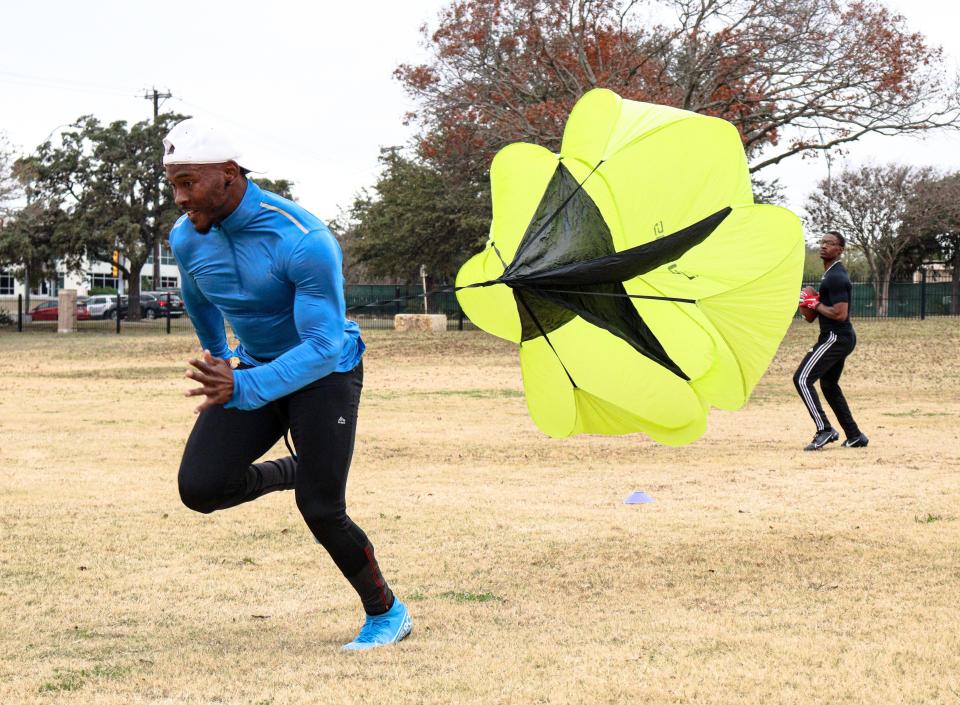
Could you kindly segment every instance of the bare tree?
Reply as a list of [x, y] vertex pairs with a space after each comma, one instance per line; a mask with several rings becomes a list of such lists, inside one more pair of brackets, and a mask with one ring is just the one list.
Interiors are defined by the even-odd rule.
[[436, 31], [423, 33], [431, 58], [422, 65], [401, 65], [395, 73], [419, 106], [409, 117], [421, 125], [420, 154], [461, 172], [483, 173], [497, 149], [519, 139], [558, 149], [564, 122], [574, 102], [591, 87], [608, 87], [628, 98], [667, 104], [731, 120], [739, 129], [755, 172], [799, 154], [826, 150], [870, 133], [891, 134], [913, 133], [960, 125], [958, 79], [944, 70], [941, 49], [929, 47], [922, 35], [908, 31], [904, 19], [874, 0], [454, 0], [442, 11]]
[[812, 224], [820, 230], [835, 229], [842, 232], [850, 245], [863, 253], [874, 286], [875, 304], [879, 316], [887, 316], [890, 280], [898, 259], [904, 251], [918, 240], [919, 233], [904, 223], [908, 205], [915, 196], [919, 184], [933, 177], [933, 170], [896, 164], [888, 164], [883, 166], [869, 165], [845, 171], [831, 180], [822, 180], [808, 199], [806, 210]]

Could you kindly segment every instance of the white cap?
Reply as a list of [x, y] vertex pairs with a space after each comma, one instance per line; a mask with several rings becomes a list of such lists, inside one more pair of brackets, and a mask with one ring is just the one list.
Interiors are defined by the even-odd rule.
[[163, 165], [184, 164], [214, 164], [233, 161], [248, 171], [259, 171], [250, 167], [241, 153], [223, 130], [196, 118], [188, 118], [174, 126], [163, 141], [164, 150]]

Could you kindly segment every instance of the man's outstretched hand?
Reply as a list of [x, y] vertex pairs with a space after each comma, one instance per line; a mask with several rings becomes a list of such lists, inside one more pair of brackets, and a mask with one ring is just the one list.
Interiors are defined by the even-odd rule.
[[192, 396], [205, 395], [206, 399], [194, 411], [198, 414], [212, 406], [226, 403], [232, 398], [234, 385], [233, 370], [227, 360], [213, 357], [208, 350], [204, 350], [200, 359], [189, 359], [189, 363], [194, 369], [188, 370], [184, 376], [197, 381], [203, 386], [185, 391], [185, 396]]

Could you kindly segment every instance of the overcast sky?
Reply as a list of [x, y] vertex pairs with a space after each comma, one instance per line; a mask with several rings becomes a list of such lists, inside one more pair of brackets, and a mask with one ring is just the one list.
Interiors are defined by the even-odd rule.
[[[407, 0], [400, 2], [309, 3], [295, 2], [157, 2], [119, 1], [56, 2], [35, 0], [5, 4], [0, 59], [0, 128], [17, 147], [29, 151], [63, 125], [86, 113], [105, 121], [146, 119], [152, 116], [152, 103], [142, 97], [152, 87], [174, 94], [162, 108], [214, 119], [231, 128], [269, 177], [293, 179], [298, 200], [322, 218], [331, 219], [362, 188], [375, 182], [379, 148], [407, 143], [412, 131], [402, 124], [402, 115], [413, 107], [391, 74], [399, 63], [421, 61], [425, 56], [419, 29], [423, 22], [433, 26], [444, 0]], [[864, 161], [904, 161], [960, 170], [960, 132], [919, 139], [874, 137], [834, 161], [834, 169]], [[944, 0], [887, 0], [886, 4], [907, 16], [910, 27], [945, 48], [951, 67], [960, 60], [960, 42], [956, 35], [960, 11]], [[826, 172], [825, 159], [791, 160], [763, 175], [779, 176], [787, 188], [791, 206], [799, 211], [808, 192]]]

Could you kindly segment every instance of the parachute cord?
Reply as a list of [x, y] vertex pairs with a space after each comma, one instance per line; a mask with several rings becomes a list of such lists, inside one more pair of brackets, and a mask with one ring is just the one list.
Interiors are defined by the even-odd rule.
[[692, 304], [696, 304], [698, 300], [685, 298], [644, 295], [611, 293], [552, 289], [542, 288], [538, 288], [534, 290], [552, 293], [573, 294], [577, 295], [594, 296], [602, 296], [609, 297], [667, 301]]
[[514, 255], [514, 261], [520, 256], [525, 249], [541, 235], [545, 232], [559, 214], [569, 203], [578, 192], [582, 189], [584, 184], [604, 162], [604, 160], [600, 160], [587, 175], [578, 185], [557, 208], [534, 234], [528, 238], [524, 237], [524, 241]]
[[550, 348], [554, 353], [574, 389], [577, 389], [578, 387], [563, 362], [552, 343], [547, 335], [545, 330], [527, 303], [521, 292], [516, 291], [516, 295], [534, 322], [543, 338], [544, 338]]
[[[695, 304], [697, 300], [684, 298], [612, 293], [566, 290], [526, 287], [522, 287], [552, 293], [563, 293], [590, 296], [599, 296], [668, 301]], [[423, 292], [414, 294], [347, 307], [346, 311], [351, 312], [374, 306], [382, 306], [392, 303], [397, 303], [412, 299], [419, 299], [423, 297]], [[505, 283], [498, 279], [459, 287], [451, 286], [426, 292], [428, 296], [435, 294], [452, 293], [473, 288], [481, 288]], [[514, 289], [519, 290], [521, 286]]]
[[[413, 299], [422, 299], [424, 295], [423, 291], [409, 295], [387, 299], [346, 307], [346, 312], [350, 312], [357, 311], [364, 308], [378, 306], [382, 306], [393, 303], [398, 303]], [[455, 292], [467, 287], [458, 287], [451, 286], [440, 289], [437, 289], [426, 292], [428, 296], [435, 294]]]
[[505, 270], [508, 266], [508, 265], [503, 258], [502, 255], [496, 245], [493, 241], [490, 242], [491, 246], [499, 259]]

